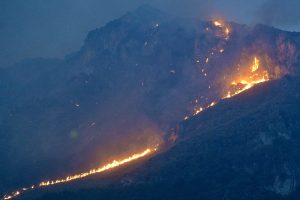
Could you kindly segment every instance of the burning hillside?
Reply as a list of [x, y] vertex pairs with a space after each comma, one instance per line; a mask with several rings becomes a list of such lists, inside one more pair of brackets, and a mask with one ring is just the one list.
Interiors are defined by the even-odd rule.
[[[225, 99], [230, 98], [243, 92], [253, 87], [258, 84], [271, 80], [275, 80], [280, 78], [288, 73], [284, 68], [278, 66], [277, 61], [272, 61], [272, 59], [268, 56], [268, 52], [263, 52], [263, 59], [255, 54], [252, 56], [248, 54], [241, 54], [238, 63], [234, 62], [233, 61], [234, 65], [225, 70], [218, 76], [222, 78], [221, 84], [213, 89], [220, 90], [220, 95], [213, 97], [213, 101], [209, 103], [200, 104], [200, 100], [196, 99], [195, 101], [196, 105], [193, 110], [192, 117], [207, 109], [216, 105], [221, 99]], [[230, 39], [231, 29], [229, 25], [219, 20], [220, 21], [213, 21], [212, 23], [215, 28], [220, 29], [216, 32], [213, 32], [217, 38], [221, 39], [211, 50], [210, 56], [205, 59], [205, 65], [208, 65], [210, 60], [218, 59], [218, 53], [222, 54], [226, 51], [225, 47]], [[206, 78], [208, 69], [202, 69], [201, 72]], [[184, 120], [189, 119], [189, 115], [184, 118]], [[210, 89], [213, 87], [209, 84], [208, 88]], [[210, 28], [206, 28], [207, 32]], [[248, 50], [244, 50], [245, 52], [250, 51]], [[290, 56], [291, 52], [287, 54]], [[219, 82], [216, 79], [215, 82]]]
[[[142, 152], [134, 154], [126, 158], [118, 160], [114, 160], [113, 162], [107, 164], [102, 167], [96, 169], [92, 169], [86, 172], [81, 172], [83, 173], [68, 176], [64, 178], [54, 180], [44, 181], [36, 185], [31, 185], [33, 186], [27, 188], [23, 188], [3, 197], [4, 200], [12, 199], [19, 196], [25, 192], [31, 191], [39, 188], [51, 186], [59, 184], [66, 183], [80, 179], [83, 179], [89, 176], [107, 171], [108, 170], [118, 167], [133, 161], [150, 155], [157, 151], [158, 145], [152, 149], [148, 148]], [[231, 76], [234, 78], [229, 87], [230, 89], [227, 94], [224, 98], [230, 98], [247, 90], [251, 88], [257, 84], [270, 80], [268, 71], [263, 67], [261, 66], [260, 59], [255, 56], [252, 63], [247, 68], [243, 69], [238, 68], [236, 74]], [[217, 101], [211, 103], [205, 107], [195, 108], [194, 116], [207, 109], [216, 105]], [[215, 26], [223, 28], [223, 26], [217, 22], [215, 22]], [[226, 34], [228, 28], [224, 28]], [[185, 120], [189, 119], [185, 116]], [[226, 35], [226, 40], [228, 39]]]
[[229, 86], [229, 90], [226, 95], [225, 98], [229, 98], [251, 88], [257, 84], [265, 82], [270, 80], [269, 73], [267, 70], [260, 65], [260, 60], [255, 56], [253, 59], [253, 63], [248, 68], [242, 69], [242, 67], [237, 68], [237, 75], [233, 75], [233, 79]]
[[59, 184], [71, 182], [77, 180], [83, 179], [89, 176], [104, 172], [113, 169], [131, 162], [142, 158], [150, 155], [157, 151], [158, 146], [154, 148], [148, 148], [142, 152], [136, 153], [126, 158], [112, 161], [112, 162], [105, 165], [99, 168], [88, 170], [90, 171], [83, 172], [79, 174], [71, 175], [64, 178], [54, 180], [44, 181], [36, 185], [31, 185], [33, 186], [29, 187], [22, 188], [10, 194], [4, 195], [3, 200], [6, 200], [15, 198], [21, 195], [26, 192], [34, 190], [45, 187], [57, 185]]
[[[183, 118], [188, 121], [190, 117], [197, 115], [208, 108], [220, 105], [221, 101], [237, 95], [263, 82], [278, 79], [287, 74], [294, 72], [296, 68], [300, 35], [276, 30], [262, 25], [250, 27], [220, 20], [206, 22], [195, 20], [173, 18], [156, 10], [145, 8], [141, 8], [88, 33], [82, 49], [60, 61], [43, 59], [26, 61], [5, 70], [1, 74], [0, 91], [1, 99], [0, 109], [3, 113], [0, 120], [0, 131], [5, 133], [0, 145], [6, 151], [0, 151], [1, 159], [7, 161], [0, 173], [1, 195], [18, 187], [44, 180], [45, 174], [49, 177], [63, 177], [71, 171], [83, 171], [95, 167], [91, 163], [102, 163], [110, 159], [112, 155], [123, 158], [99, 168], [52, 181], [45, 181], [28, 188], [21, 189], [4, 197], [7, 199], [12, 198], [32, 189], [64, 183], [79, 179], [114, 168], [134, 160], [153, 155], [155, 148], [147, 149], [157, 143], [153, 141], [153, 136], [160, 132], [166, 133], [182, 122]], [[44, 170], [49, 164], [56, 163], [56, 171], [51, 173]], [[131, 156], [125, 156], [124, 152], [133, 152], [137, 149], [146, 149]], [[171, 141], [177, 140], [177, 135], [172, 135]], [[80, 166], [81, 170], [73, 168]]]
[[[237, 68], [236, 72], [233, 72], [229, 75], [224, 75], [232, 78], [231, 82], [227, 83], [224, 88], [225, 92], [225, 94], [221, 99], [225, 99], [230, 98], [243, 92], [253, 87], [258, 84], [271, 80], [268, 72], [267, 69], [262, 66], [261, 67], [260, 59], [258, 59], [255, 55], [252, 62], [249, 66], [245, 67], [241, 67], [243, 66]], [[206, 106], [199, 106], [195, 107], [193, 114], [193, 116], [194, 116], [207, 109], [216, 105], [220, 99], [217, 99], [216, 100], [212, 102]], [[190, 118], [187, 116], [183, 119], [186, 120]], [[275, 80], [275, 78], [272, 79]]]

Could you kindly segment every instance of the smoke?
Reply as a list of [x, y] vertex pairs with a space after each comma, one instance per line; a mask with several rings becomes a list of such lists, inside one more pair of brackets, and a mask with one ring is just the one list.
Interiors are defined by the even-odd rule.
[[67, 54], [77, 50], [81, 47], [85, 37], [89, 31], [102, 26], [109, 21], [117, 18], [128, 11], [137, 7], [141, 2], [137, 0], [130, 0], [130, 4], [124, 1], [114, 0], [55, 0], [51, 1], [29, 0], [25, 1], [19, 0], [0, 0], [0, 42], [1, 46], [0, 51], [0, 67], [4, 67], [19, 61], [25, 58], [38, 57], [63, 57]]
[[214, 9], [214, 5], [216, 1], [204, 0], [188, 0], [184, 1], [180, 0], [172, 0], [158, 1], [159, 0], [152, 2], [152, 6], [153, 5], [167, 12], [177, 15], [185, 17], [195, 17], [203, 19], [207, 19], [211, 17]]
[[51, 1], [29, 0], [25, 1], [21, 0], [0, 0], [0, 68], [17, 62], [25, 58], [36, 57], [63, 57], [67, 54], [76, 51], [81, 47], [85, 37], [90, 30], [100, 27], [111, 20], [115, 19], [143, 4], [148, 4], [158, 8], [169, 13], [185, 17], [194, 17], [202, 19], [210, 19], [214, 17], [224, 18], [228, 20], [240, 23], [254, 23], [261, 22], [289, 30], [295, 30], [299, 29], [299, 13], [297, 9], [300, 3], [298, 0], [283, 1], [279, 0], [252, 0], [250, 3], [243, 0], [138, 0], [129, 0], [125, 1], [115, 0], [55, 0]]
[[281, 1], [283, 0], [267, 0], [267, 1], [263, 3], [261, 7], [258, 8], [257, 12], [258, 20], [263, 23], [269, 25], [276, 26], [284, 28], [292, 27], [294, 28], [298, 25], [300, 24], [300, 15], [299, 8], [300, 2], [297, 0]]
[[209, 18], [213, 12], [214, 15], [216, 10], [223, 10], [214, 8], [218, 6], [224, 8], [224, 12], [237, 13], [227, 10], [234, 4], [241, 5], [234, 0], [215, 0], [211, 1], [207, 0], [188, 0], [184, 1], [178, 0], [129, 0], [125, 1], [115, 0], [57, 0], [49, 1], [29, 0], [25, 1], [21, 0], [0, 0], [0, 42], [1, 46], [0, 51], [0, 68], [17, 62], [25, 58], [36, 57], [63, 57], [67, 54], [78, 50], [81, 46], [88, 32], [89, 31], [102, 26], [109, 21], [117, 18], [143, 4], [148, 4], [170, 13], [186, 17]]

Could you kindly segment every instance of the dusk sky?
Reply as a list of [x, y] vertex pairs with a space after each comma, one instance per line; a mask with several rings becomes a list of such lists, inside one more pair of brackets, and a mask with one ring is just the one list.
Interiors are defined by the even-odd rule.
[[300, 1], [296, 0], [283, 1], [277, 0], [254, 0], [250, 1], [240, 0], [215, 0], [211, 1], [205, 0], [131, 0], [122, 1], [118, 0], [54, 0], [50, 1], [36, 0], [0, 0], [0, 67], [17, 62], [24, 58], [31, 57], [61, 57], [80, 48], [88, 31], [102, 26], [109, 21], [119, 17], [125, 13], [143, 4], [148, 4], [170, 13], [177, 15], [207, 19], [215, 17], [221, 17], [228, 20], [251, 25], [257, 23], [265, 23], [283, 29], [294, 31], [300, 31], [299, 14], [298, 9], [300, 5]]

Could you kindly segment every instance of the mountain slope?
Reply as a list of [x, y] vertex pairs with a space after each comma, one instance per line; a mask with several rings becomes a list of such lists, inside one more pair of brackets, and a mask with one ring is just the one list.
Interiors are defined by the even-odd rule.
[[[299, 70], [297, 66], [300, 42], [300, 34], [287, 32], [262, 25], [250, 27], [233, 23], [226, 23], [230, 29], [230, 34], [224, 33], [224, 28], [217, 26], [212, 21], [207, 22], [191, 19], [181, 19], [170, 16], [150, 7], [144, 6], [117, 19], [100, 28], [89, 33], [82, 48], [78, 51], [62, 60], [44, 59], [28, 60], [0, 71], [0, 144], [1, 148], [0, 157], [6, 163], [0, 166], [0, 194], [26, 185], [96, 167], [100, 164], [117, 156], [122, 156], [150, 145], [160, 143], [170, 129], [174, 127], [187, 115], [192, 115], [196, 106], [201, 103], [205, 105], [216, 99], [223, 97], [226, 85], [237, 69], [249, 64], [255, 55], [260, 57], [270, 74], [270, 78], [275, 78], [288, 73], [294, 74]], [[186, 124], [186, 132], [190, 132]]]
[[281, 199], [298, 199], [300, 192], [299, 183], [300, 179], [299, 175], [300, 159], [300, 113], [299, 100], [300, 96], [299, 77], [287, 77], [282, 80], [268, 83], [258, 86], [245, 93], [224, 101], [214, 107], [183, 123], [180, 128], [178, 140], [171, 149], [153, 158], [137, 170], [125, 176], [113, 184], [103, 188], [80, 190], [76, 192], [53, 193], [43, 196], [40, 200], [65, 199], [189, 199], [236, 199], [240, 200]]

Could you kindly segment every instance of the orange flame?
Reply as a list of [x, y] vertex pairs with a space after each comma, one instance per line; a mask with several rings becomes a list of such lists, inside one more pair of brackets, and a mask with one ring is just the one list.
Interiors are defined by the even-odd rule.
[[254, 59], [254, 62], [252, 66], [252, 72], [254, 72], [258, 70], [260, 62], [257, 58], [256, 56]]
[[[195, 116], [207, 109], [216, 105], [218, 103], [214, 101], [215, 102], [212, 102], [208, 105], [205, 107], [200, 107], [195, 109], [193, 115], [194, 116]], [[186, 120], [190, 118], [187, 116], [183, 119]]]
[[222, 29], [224, 37], [225, 37], [225, 40], [228, 40], [229, 38], [230, 33], [230, 29], [224, 22], [216, 20], [217, 21], [213, 21], [213, 24], [214, 26], [219, 28]]
[[260, 60], [255, 56], [252, 64], [250, 67], [251, 71], [249, 74], [247, 71], [247, 74], [243, 76], [244, 77], [237, 80], [236, 80], [231, 83], [231, 87], [232, 91], [228, 91], [226, 96], [223, 98], [229, 98], [247, 90], [251, 88], [257, 84], [271, 80], [269, 78], [269, 74], [267, 70], [264, 70], [260, 68]]
[[135, 160], [137, 160], [153, 153], [157, 150], [158, 146], [157, 144], [157, 147], [156, 147], [152, 149], [148, 148], [145, 150], [139, 153], [134, 154], [124, 159], [120, 160], [115, 160], [99, 168], [89, 170], [89, 171], [78, 174], [77, 174], [60, 179], [54, 180], [44, 181], [38, 184], [39, 185], [34, 185], [29, 188], [23, 188], [14, 192], [13, 191], [10, 195], [6, 195], [1, 199], [6, 200], [12, 199], [14, 198], [21, 195], [22, 194], [26, 191], [31, 190], [33, 190], [37, 188], [45, 187], [69, 182], [80, 179], [109, 170], [126, 164]]
[[222, 23], [218, 21], [214, 21], [214, 25], [218, 27], [223, 27], [223, 24]]
[[[251, 65], [250, 64], [250, 68], [249, 72], [236, 80], [232, 81], [230, 84], [230, 88], [231, 88], [222, 99], [225, 99], [230, 98], [243, 92], [251, 88], [257, 84], [268, 81], [270, 80], [268, 71], [260, 67], [260, 60], [255, 56]], [[214, 101], [207, 106], [205, 107], [199, 107], [195, 108], [193, 114], [192, 112], [192, 116], [195, 116], [207, 109], [208, 109], [216, 105], [220, 101]], [[183, 120], [187, 120], [191, 117], [187, 116]], [[215, 22], [215, 26], [220, 25], [220, 23]]]

